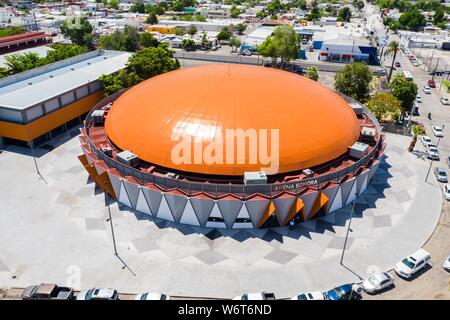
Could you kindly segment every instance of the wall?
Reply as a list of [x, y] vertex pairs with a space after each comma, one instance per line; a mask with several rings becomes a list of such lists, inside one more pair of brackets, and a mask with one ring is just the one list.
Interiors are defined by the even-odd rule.
[[4, 121], [0, 121], [0, 137], [6, 137], [26, 141], [30, 141], [59, 126], [87, 112], [97, 104], [98, 102], [104, 98], [103, 90], [95, 93], [64, 107], [41, 118], [23, 125]]

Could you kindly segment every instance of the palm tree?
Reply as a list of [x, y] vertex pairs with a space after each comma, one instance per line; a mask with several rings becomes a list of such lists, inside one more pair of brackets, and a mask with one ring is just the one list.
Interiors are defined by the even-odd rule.
[[392, 61], [391, 66], [388, 77], [388, 82], [389, 84], [392, 74], [396, 57], [397, 54], [400, 50], [400, 46], [399, 42], [394, 40], [395, 41], [391, 41], [387, 47], [384, 54], [386, 56], [391, 56], [392, 54], [393, 58]]
[[408, 151], [411, 152], [414, 150], [415, 144], [416, 144], [418, 135], [422, 135], [425, 134], [425, 131], [423, 127], [419, 125], [413, 125], [411, 128], [411, 132], [413, 136], [413, 137], [410, 144], [408, 148]]

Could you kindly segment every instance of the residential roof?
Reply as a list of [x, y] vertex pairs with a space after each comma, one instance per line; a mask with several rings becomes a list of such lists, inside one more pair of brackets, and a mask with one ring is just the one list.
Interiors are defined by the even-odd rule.
[[99, 50], [64, 60], [39, 68], [31, 70], [12, 76], [0, 80], [0, 107], [4, 107], [18, 110], [22, 110], [57, 96], [91, 82], [96, 81], [102, 74], [110, 74], [124, 68], [131, 54], [127, 52], [109, 51]]

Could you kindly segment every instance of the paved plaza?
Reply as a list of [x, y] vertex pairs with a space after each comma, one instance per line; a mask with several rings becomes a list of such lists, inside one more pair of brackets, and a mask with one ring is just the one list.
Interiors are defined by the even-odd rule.
[[37, 161], [42, 177], [37, 176], [33, 159], [26, 149], [10, 146], [0, 156], [0, 287], [20, 287], [42, 282], [66, 284], [82, 289], [93, 287], [111, 287], [123, 292], [156, 291], [178, 296], [229, 298], [244, 292], [263, 291], [274, 292], [278, 298], [289, 297], [305, 291], [324, 290], [343, 283], [357, 281], [376, 271], [391, 269], [398, 260], [421, 247], [433, 232], [441, 213], [442, 198], [440, 188], [432, 173], [425, 184], [429, 162], [406, 151], [410, 137], [387, 134], [386, 156], [368, 188], [356, 201], [343, 267], [339, 264], [352, 208], [351, 204], [322, 218], [301, 224], [292, 231], [287, 227], [268, 229], [224, 230], [178, 225], [147, 216], [109, 202], [119, 257], [114, 256], [111, 228], [104, 196], [89, 178], [77, 158], [81, 152], [78, 140], [73, 133], [62, 136], [60, 141], [37, 151]]

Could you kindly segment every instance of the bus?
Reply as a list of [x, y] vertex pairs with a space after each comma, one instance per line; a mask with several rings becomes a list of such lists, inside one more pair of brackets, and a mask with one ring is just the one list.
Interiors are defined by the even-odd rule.
[[403, 71], [403, 74], [406, 79], [412, 81], [413, 79], [413, 78], [412, 74], [408, 71]]

